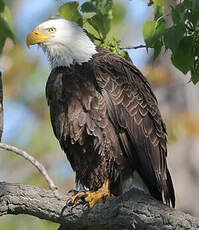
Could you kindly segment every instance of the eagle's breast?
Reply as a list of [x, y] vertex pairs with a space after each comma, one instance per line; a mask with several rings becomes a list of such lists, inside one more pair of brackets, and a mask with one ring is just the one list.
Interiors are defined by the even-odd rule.
[[48, 80], [46, 87], [46, 94], [50, 110], [51, 120], [54, 132], [59, 141], [62, 148], [65, 151], [73, 169], [76, 173], [77, 181], [90, 189], [96, 189], [101, 186], [106, 178], [112, 178], [112, 180], [117, 180], [119, 173], [124, 167], [124, 160], [115, 129], [108, 117], [106, 103], [103, 95], [97, 88], [96, 83], [91, 76], [89, 77], [90, 70], [88, 65], [84, 66], [77, 65], [75, 69], [71, 68], [59, 67], [53, 70]]

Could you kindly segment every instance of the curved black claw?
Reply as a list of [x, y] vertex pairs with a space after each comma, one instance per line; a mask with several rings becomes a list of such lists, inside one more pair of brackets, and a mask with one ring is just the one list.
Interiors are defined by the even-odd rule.
[[72, 189], [67, 192], [67, 196], [71, 196], [66, 200], [66, 205], [71, 206], [73, 205], [72, 201], [72, 197], [78, 193], [78, 191], [74, 189]]
[[75, 204], [73, 203], [72, 202], [72, 198], [68, 198], [66, 201], [66, 205], [69, 206], [71, 206]]
[[70, 196], [74, 195], [78, 193], [78, 191], [74, 189], [72, 189], [68, 191], [67, 194], [69, 196]]
[[81, 203], [86, 201], [84, 200], [87, 196], [87, 191], [83, 190], [78, 191], [76, 190], [71, 190], [66, 194], [72, 196], [67, 200], [66, 205], [71, 206], [75, 204], [76, 203]]

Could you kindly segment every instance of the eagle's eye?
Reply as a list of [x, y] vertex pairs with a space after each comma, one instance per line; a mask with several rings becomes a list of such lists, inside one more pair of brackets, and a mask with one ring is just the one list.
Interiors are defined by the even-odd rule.
[[52, 33], [56, 31], [56, 28], [54, 27], [50, 27], [52, 28], [48, 28], [48, 32]]

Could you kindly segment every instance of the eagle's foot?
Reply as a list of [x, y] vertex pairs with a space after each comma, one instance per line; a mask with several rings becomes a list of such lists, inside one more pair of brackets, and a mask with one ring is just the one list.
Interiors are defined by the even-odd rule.
[[101, 188], [100, 188], [96, 191], [89, 191], [87, 192], [87, 196], [85, 197], [85, 201], [89, 203], [89, 207], [91, 208], [101, 199], [107, 196], [114, 196], [110, 194], [109, 187], [109, 182], [110, 181], [106, 180]]
[[106, 180], [101, 188], [100, 188], [96, 191], [78, 191], [80, 192], [75, 191], [75, 192], [72, 196], [71, 201], [70, 199], [70, 204], [72, 205], [78, 201], [78, 200], [82, 200], [86, 201], [89, 205], [90, 209], [91, 208], [101, 199], [107, 196], [113, 197], [109, 190], [109, 182], [110, 181]]
[[89, 203], [89, 207], [91, 208], [102, 198], [107, 197], [105, 196], [110, 196], [110, 193], [108, 192], [101, 191], [100, 189], [97, 191], [88, 191], [87, 194], [87, 198], [86, 196], [85, 201]]

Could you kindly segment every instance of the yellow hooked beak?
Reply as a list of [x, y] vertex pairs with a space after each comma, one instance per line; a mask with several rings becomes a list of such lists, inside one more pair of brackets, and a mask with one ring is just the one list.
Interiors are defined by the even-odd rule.
[[34, 30], [28, 34], [26, 39], [26, 43], [28, 47], [28, 49], [31, 45], [43, 43], [44, 42], [48, 39], [53, 37], [54, 36], [46, 35], [42, 34], [40, 30]]

